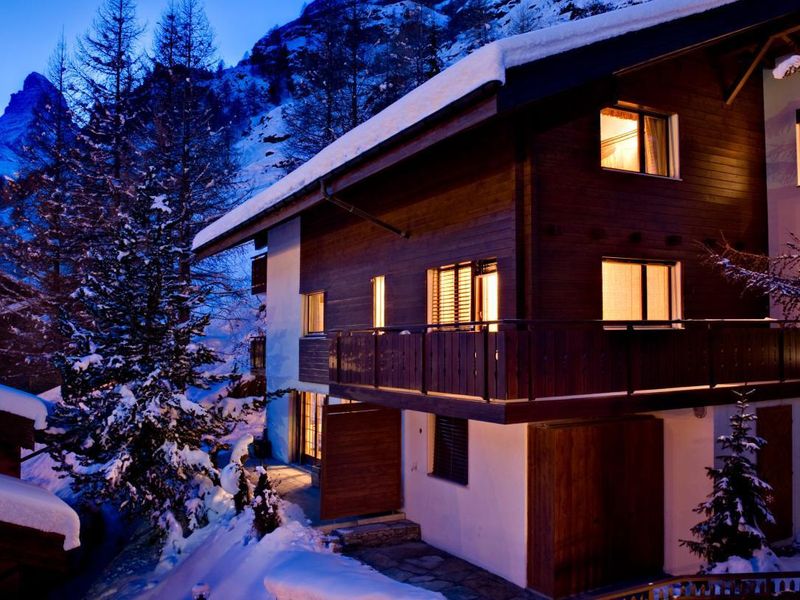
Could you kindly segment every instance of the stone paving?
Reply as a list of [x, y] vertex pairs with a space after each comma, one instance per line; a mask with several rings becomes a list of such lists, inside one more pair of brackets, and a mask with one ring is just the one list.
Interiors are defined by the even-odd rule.
[[344, 553], [369, 565], [386, 575], [396, 580], [441, 593], [447, 600], [533, 600], [538, 596], [480, 568], [423, 542], [407, 542], [396, 545], [349, 550]]

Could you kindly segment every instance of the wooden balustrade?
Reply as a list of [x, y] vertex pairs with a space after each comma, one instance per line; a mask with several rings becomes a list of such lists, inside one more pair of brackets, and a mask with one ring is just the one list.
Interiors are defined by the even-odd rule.
[[668, 600], [676, 598], [693, 600], [703, 598], [733, 598], [742, 599], [780, 597], [797, 598], [800, 593], [800, 572], [777, 572], [775, 573], [763, 573], [704, 575], [679, 577], [607, 594], [593, 596], [598, 600]]
[[428, 325], [398, 329], [363, 330], [331, 333], [329, 351], [329, 375], [331, 383], [417, 391], [491, 400], [510, 400], [586, 396], [594, 394], [628, 394], [657, 390], [711, 388], [722, 385], [752, 385], [800, 379], [800, 323], [793, 321], [751, 320], [688, 320], [659, 323], [559, 322], [505, 321], [454, 326]]

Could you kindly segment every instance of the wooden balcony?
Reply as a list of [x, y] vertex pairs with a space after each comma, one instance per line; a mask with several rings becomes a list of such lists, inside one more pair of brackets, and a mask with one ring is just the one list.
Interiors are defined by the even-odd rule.
[[757, 387], [757, 399], [800, 396], [800, 322], [765, 320], [687, 320], [657, 323], [592, 321], [570, 322], [507, 321], [465, 324], [458, 327], [432, 325], [330, 333], [329, 343], [329, 376], [332, 395], [398, 407], [502, 423], [523, 422], [610, 415], [733, 402], [732, 388]]

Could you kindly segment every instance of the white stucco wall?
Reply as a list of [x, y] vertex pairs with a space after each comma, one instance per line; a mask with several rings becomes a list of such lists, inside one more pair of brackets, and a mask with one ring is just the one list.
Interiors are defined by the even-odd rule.
[[705, 468], [713, 464], [715, 431], [714, 407], [710, 407], [703, 418], [698, 418], [692, 409], [661, 412], [654, 414], [663, 420], [664, 434], [664, 571], [676, 575], [696, 573], [701, 565], [701, 561], [679, 542], [683, 539], [691, 539], [690, 528], [701, 519], [693, 510], [711, 491], [711, 481], [707, 478]]
[[[795, 136], [796, 109], [800, 109], [800, 75], [795, 75], [783, 80], [775, 80], [768, 70], [764, 75], [764, 108], [766, 145], [769, 235], [769, 248], [772, 255], [784, 252], [791, 233], [800, 234], [800, 189], [797, 185], [796, 141]], [[780, 317], [781, 313], [773, 306], [773, 316]]]
[[[302, 331], [302, 310], [299, 292], [300, 266], [300, 217], [268, 230], [268, 241], [266, 315], [266, 346], [267, 350], [266, 367], [267, 386], [269, 391], [298, 387], [299, 367], [298, 363], [299, 341]], [[290, 397], [286, 395], [270, 402], [267, 409], [267, 426], [274, 456], [285, 461], [290, 460], [290, 435], [293, 417], [290, 404]]]
[[469, 486], [463, 486], [429, 476], [430, 415], [412, 411], [403, 411], [403, 464], [405, 511], [408, 518], [420, 524], [424, 541], [487, 569], [521, 586], [526, 586], [527, 476], [527, 425], [500, 425], [469, 421]]

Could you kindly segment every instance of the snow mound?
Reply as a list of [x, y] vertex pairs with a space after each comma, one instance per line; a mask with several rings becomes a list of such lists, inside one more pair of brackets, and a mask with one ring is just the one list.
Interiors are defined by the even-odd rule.
[[713, 569], [708, 572], [712, 574], [725, 574], [772, 573], [793, 570], [786, 568], [781, 559], [769, 548], [762, 548], [755, 552], [752, 558], [748, 559], [737, 556], [730, 557], [727, 561], [716, 564]]
[[279, 600], [361, 600], [434, 599], [443, 598], [440, 594], [394, 581], [357, 561], [340, 555], [302, 551], [292, 551], [287, 553], [271, 567], [263, 583], [268, 592]]
[[137, 578], [138, 590], [130, 594], [118, 589], [117, 598], [191, 600], [191, 589], [208, 586], [211, 599], [248, 600], [263, 598], [274, 600], [313, 600], [318, 598], [358, 600], [441, 599], [440, 595], [397, 582], [352, 559], [334, 553], [325, 547], [319, 532], [304, 525], [305, 517], [299, 508], [289, 503], [281, 502], [282, 526], [259, 541], [252, 534], [253, 513], [249, 509], [238, 516], [230, 516], [197, 531], [187, 538], [180, 555], [166, 557], [155, 572]]
[[193, 248], [198, 249], [325, 177], [333, 171], [468, 95], [492, 83], [505, 84], [506, 70], [581, 47], [729, 4], [738, 0], [653, 0], [649, 2], [507, 38], [486, 45], [442, 72], [332, 143], [303, 165], [273, 185], [233, 209], [199, 232], [194, 240]]
[[64, 536], [64, 551], [79, 547], [80, 520], [76, 512], [62, 500], [46, 490], [30, 483], [5, 475], [0, 475], [0, 521], [45, 532], [60, 534]]
[[47, 410], [45, 403], [38, 396], [0, 384], [0, 411], [8, 412], [34, 421], [34, 426], [38, 431], [46, 428]]

